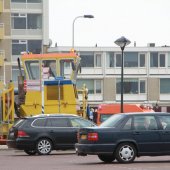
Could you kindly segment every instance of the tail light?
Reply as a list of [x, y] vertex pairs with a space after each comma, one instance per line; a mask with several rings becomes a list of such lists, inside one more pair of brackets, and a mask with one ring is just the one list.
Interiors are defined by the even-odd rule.
[[98, 141], [98, 133], [88, 133], [87, 139], [90, 141]]
[[18, 131], [17, 136], [18, 137], [29, 137], [29, 135], [24, 131]]

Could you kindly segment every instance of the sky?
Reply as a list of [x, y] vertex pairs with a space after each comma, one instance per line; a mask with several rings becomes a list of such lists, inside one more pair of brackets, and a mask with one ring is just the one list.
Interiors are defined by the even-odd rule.
[[52, 46], [54, 46], [56, 42], [58, 46], [72, 46], [73, 32], [73, 20], [78, 16], [82, 16], [88, 14], [95, 16], [93, 19], [84, 18], [80, 18], [76, 19], [74, 26], [74, 46], [85, 46], [92, 47], [96, 45], [96, 43], [98, 47], [116, 47], [114, 41], [122, 36], [124, 36], [132, 42], [129, 46], [133, 46], [135, 41], [137, 46], [147, 46], [148, 43], [155, 43], [156, 46], [170, 45], [170, 0], [49, 0], [49, 38], [53, 41]]

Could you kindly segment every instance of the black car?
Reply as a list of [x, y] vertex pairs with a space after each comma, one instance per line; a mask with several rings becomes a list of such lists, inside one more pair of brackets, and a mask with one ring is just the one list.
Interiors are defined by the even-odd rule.
[[77, 141], [77, 132], [80, 127], [86, 127], [97, 126], [92, 122], [75, 115], [63, 114], [53, 114], [51, 115], [40, 115], [22, 119], [17, 122], [9, 131], [7, 143], [8, 148], [13, 148], [21, 150], [24, 150], [27, 154], [31, 155], [35, 155], [37, 153], [41, 155], [45, 155], [49, 154], [52, 150], [59, 150], [74, 149], [74, 146]]
[[111, 162], [115, 160], [121, 163], [129, 163], [134, 161], [135, 157], [146, 156], [153, 156], [170, 155], [170, 113], [124, 113], [118, 114], [112, 116], [98, 127], [88, 128], [81, 128], [78, 133], [78, 143], [76, 143], [75, 148], [78, 155], [86, 156], [87, 155], [98, 155], [99, 159], [105, 162]]

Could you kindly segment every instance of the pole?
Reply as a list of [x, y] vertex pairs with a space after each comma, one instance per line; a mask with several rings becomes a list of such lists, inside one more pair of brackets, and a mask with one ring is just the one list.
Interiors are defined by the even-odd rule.
[[124, 112], [123, 107], [123, 83], [124, 85], [123, 80], [123, 73], [124, 75], [123, 71], [124, 73], [123, 64], [124, 62], [124, 58], [123, 54], [124, 48], [121, 48], [122, 52], [122, 57], [121, 70], [121, 113], [123, 113]]
[[44, 64], [43, 66], [43, 62], [41, 59], [41, 87], [42, 101], [42, 114], [44, 114], [44, 85], [43, 74], [43, 70]]

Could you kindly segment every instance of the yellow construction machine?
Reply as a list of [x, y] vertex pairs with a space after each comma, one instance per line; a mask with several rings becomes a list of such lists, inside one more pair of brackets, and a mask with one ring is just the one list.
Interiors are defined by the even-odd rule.
[[[1, 101], [1, 112], [0, 134], [1, 140], [5, 138], [10, 127], [14, 122], [14, 107], [15, 109], [15, 115], [20, 118], [22, 118], [39, 114], [48, 114], [61, 113], [76, 114], [86, 118], [87, 100], [87, 89], [85, 86], [78, 90], [76, 86], [77, 73], [81, 70], [80, 63], [80, 57], [76, 53], [71, 51], [70, 53], [58, 53], [38, 54], [26, 53], [21, 56], [22, 68], [20, 63], [20, 59], [18, 59], [18, 66], [20, 71], [20, 75], [18, 77], [18, 94], [14, 102], [14, 88], [11, 81], [7, 89], [2, 88], [0, 95]], [[78, 98], [78, 93], [82, 93], [82, 99], [81, 102]]]

